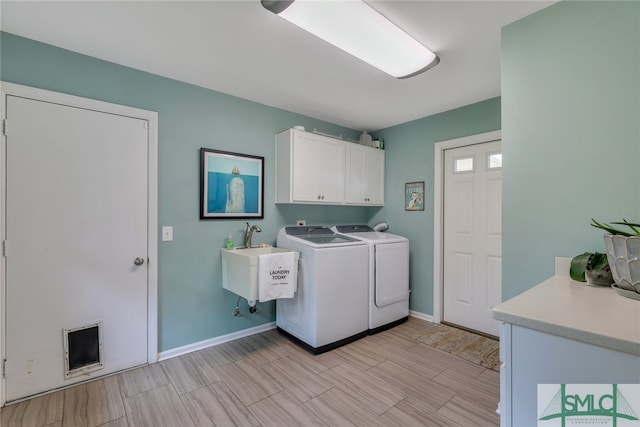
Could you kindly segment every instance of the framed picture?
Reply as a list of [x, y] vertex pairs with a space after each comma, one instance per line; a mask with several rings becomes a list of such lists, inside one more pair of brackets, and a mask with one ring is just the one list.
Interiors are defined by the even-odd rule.
[[419, 182], [409, 182], [405, 184], [405, 211], [424, 211], [424, 188], [425, 184], [423, 180]]
[[264, 157], [200, 148], [201, 160], [201, 182], [200, 219], [264, 218]]

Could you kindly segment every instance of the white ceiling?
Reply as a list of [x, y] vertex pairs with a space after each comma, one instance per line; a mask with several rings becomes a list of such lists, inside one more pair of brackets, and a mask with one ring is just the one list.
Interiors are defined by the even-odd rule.
[[500, 95], [500, 28], [555, 2], [551, 1], [368, 1], [371, 5], [440, 56], [441, 64], [423, 74], [407, 79], [396, 79], [306, 33], [263, 8], [258, 0], [243, 1], [11, 1], [1, 1], [1, 30], [102, 59], [359, 130], [377, 130], [494, 97]]

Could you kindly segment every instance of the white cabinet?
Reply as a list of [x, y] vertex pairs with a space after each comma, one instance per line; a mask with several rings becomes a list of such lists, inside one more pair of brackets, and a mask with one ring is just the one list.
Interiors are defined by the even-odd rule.
[[291, 129], [276, 135], [276, 203], [307, 203], [330, 204], [343, 204], [345, 199], [345, 141], [302, 131]]
[[520, 426], [536, 426], [540, 416], [538, 402], [538, 397], [544, 400], [544, 406], [550, 404], [552, 396], [538, 395], [538, 384], [640, 384], [640, 356], [626, 353], [511, 324], [505, 324], [501, 331], [501, 353], [502, 365], [500, 375], [500, 403], [501, 427]]
[[[555, 400], [554, 396], [560, 385], [593, 384], [640, 384], [640, 306], [637, 301], [618, 295], [612, 288], [586, 285], [580, 282], [572, 281], [568, 276], [556, 275], [521, 294], [492, 308], [494, 318], [503, 322], [500, 340], [500, 404], [501, 426], [537, 426], [543, 410], [557, 411], [562, 408], [561, 399]], [[553, 384], [549, 390], [544, 389], [538, 397], [538, 384]], [[563, 411], [563, 417], [568, 418], [579, 415]]]
[[380, 206], [384, 204], [384, 151], [334, 138], [295, 129], [290, 129], [276, 135], [275, 164], [275, 203], [326, 204]]
[[506, 323], [502, 323], [500, 329], [499, 346], [500, 374], [500, 399], [496, 413], [500, 414], [500, 427], [510, 427], [512, 419], [511, 410], [512, 406], [511, 391], [511, 324]]
[[382, 150], [356, 144], [346, 143], [346, 191], [345, 195], [347, 204], [376, 205], [384, 205], [384, 151]]

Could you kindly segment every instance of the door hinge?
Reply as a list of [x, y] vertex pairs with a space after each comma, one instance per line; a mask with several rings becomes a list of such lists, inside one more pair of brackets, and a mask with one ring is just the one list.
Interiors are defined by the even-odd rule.
[[8, 133], [8, 123], [7, 119], [3, 119], [2, 130], [4, 136], [5, 134], [5, 137]]
[[2, 377], [5, 378], [7, 377], [7, 359], [3, 359], [2, 366]]
[[8, 255], [9, 245], [8, 240], [3, 240], [2, 245], [2, 251], [3, 257], [7, 257]]

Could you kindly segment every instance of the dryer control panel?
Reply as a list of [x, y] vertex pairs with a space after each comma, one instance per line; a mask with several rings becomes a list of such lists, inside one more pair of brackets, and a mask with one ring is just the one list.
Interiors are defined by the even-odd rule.
[[368, 232], [372, 232], [374, 231], [370, 226], [366, 225], [337, 225], [335, 228], [338, 232], [343, 233], [347, 233]]

